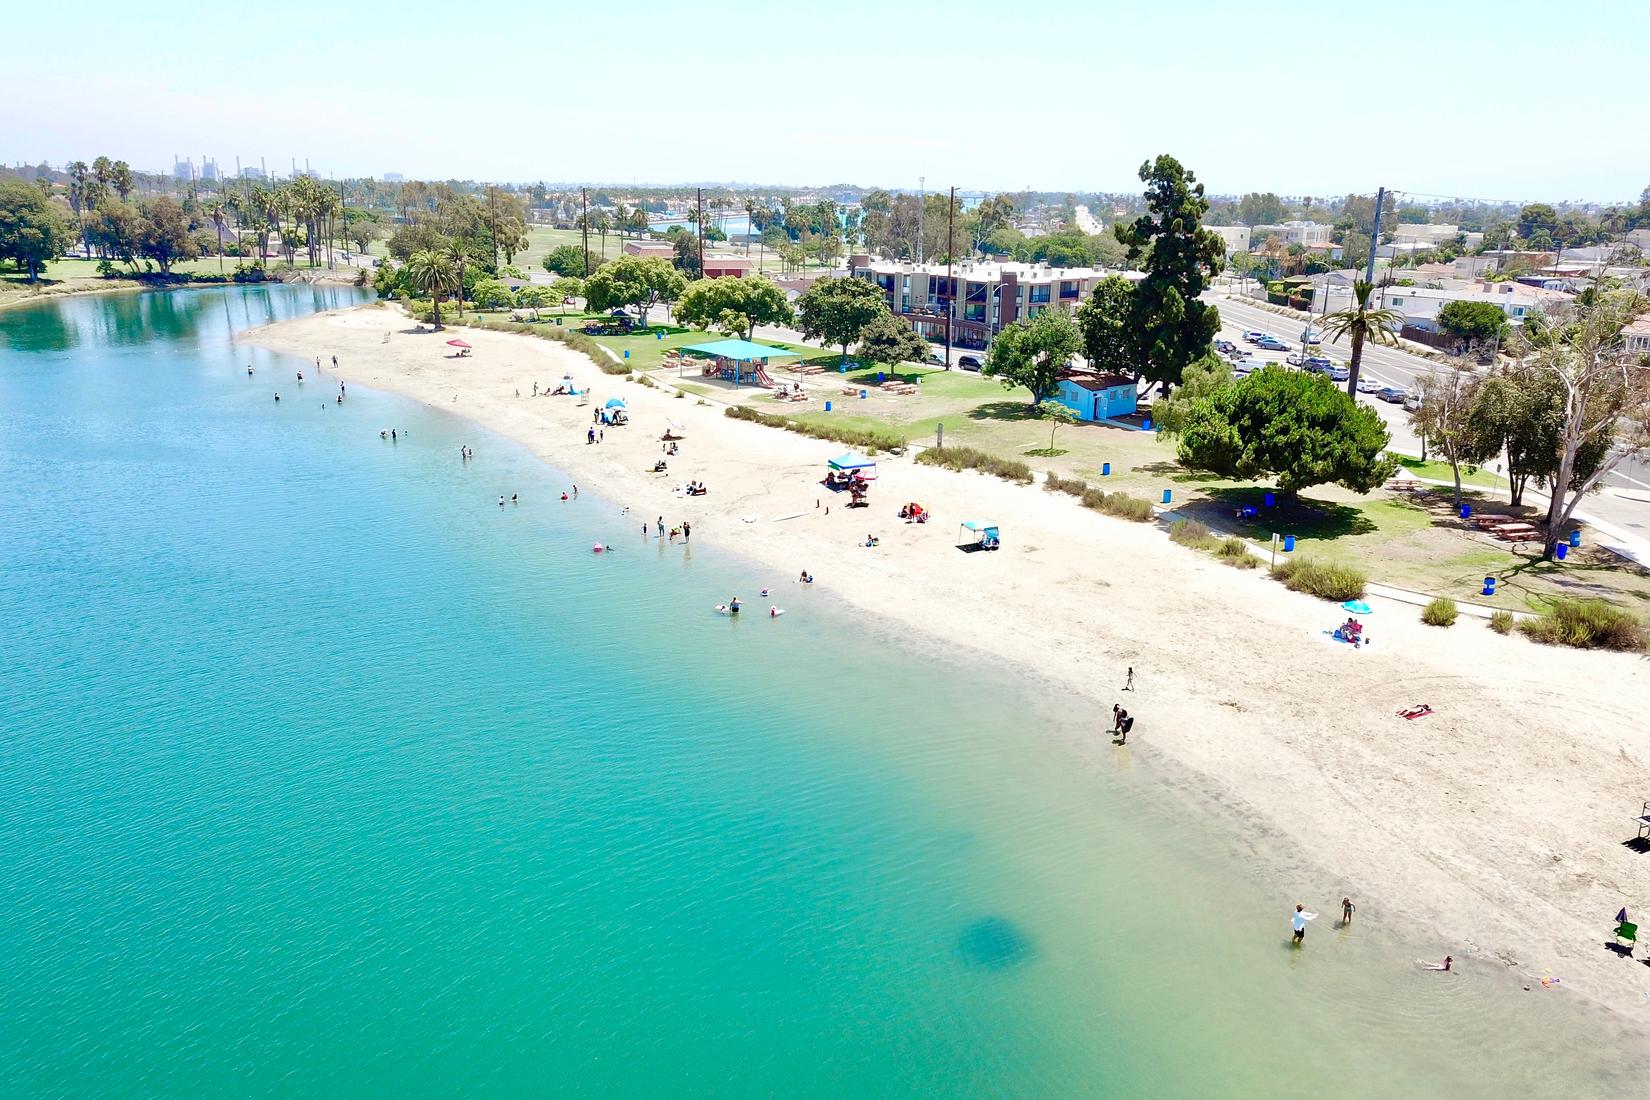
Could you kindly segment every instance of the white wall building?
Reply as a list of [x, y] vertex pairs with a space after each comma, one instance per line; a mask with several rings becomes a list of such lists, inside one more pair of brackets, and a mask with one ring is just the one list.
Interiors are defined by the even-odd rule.
[[1229, 256], [1237, 252], [1246, 252], [1250, 250], [1251, 230], [1249, 226], [1204, 226], [1210, 231], [1221, 237], [1224, 243], [1226, 254]]
[[1268, 235], [1280, 238], [1285, 244], [1298, 244], [1307, 245], [1330, 242], [1333, 227], [1327, 224], [1307, 221], [1294, 220], [1279, 224], [1254, 226], [1251, 233], [1252, 237], [1257, 238]]

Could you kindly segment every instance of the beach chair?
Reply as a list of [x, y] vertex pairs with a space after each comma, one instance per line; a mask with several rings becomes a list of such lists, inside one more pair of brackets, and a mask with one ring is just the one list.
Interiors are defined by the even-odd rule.
[[1625, 947], [1625, 954], [1631, 958], [1636, 944], [1637, 925], [1626, 921], [1618, 922], [1614, 933], [1618, 948]]

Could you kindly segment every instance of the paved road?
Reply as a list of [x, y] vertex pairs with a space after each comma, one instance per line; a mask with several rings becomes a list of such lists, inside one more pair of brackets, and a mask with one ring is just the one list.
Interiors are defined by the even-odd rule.
[[1089, 208], [1085, 205], [1077, 205], [1074, 210], [1075, 219], [1078, 229], [1085, 234], [1094, 235], [1101, 234], [1103, 227], [1099, 220], [1095, 218]]
[[[1579, 514], [1612, 525], [1631, 537], [1650, 538], [1650, 463], [1632, 458], [1606, 478], [1606, 489], [1582, 502]], [[1205, 297], [1219, 307], [1223, 336], [1253, 353], [1258, 360], [1283, 361], [1286, 353], [1257, 351], [1242, 341], [1242, 331], [1253, 329], [1271, 332], [1298, 350], [1303, 322], [1259, 308], [1239, 299], [1211, 293]], [[1418, 380], [1436, 367], [1431, 361], [1399, 349], [1365, 345], [1362, 372], [1383, 385], [1394, 385], [1413, 391]], [[1391, 432], [1393, 448], [1401, 453], [1420, 454], [1420, 441], [1401, 406], [1380, 401], [1365, 393], [1357, 398], [1377, 410]], [[1327, 355], [1343, 364], [1351, 354], [1347, 341], [1324, 345]]]

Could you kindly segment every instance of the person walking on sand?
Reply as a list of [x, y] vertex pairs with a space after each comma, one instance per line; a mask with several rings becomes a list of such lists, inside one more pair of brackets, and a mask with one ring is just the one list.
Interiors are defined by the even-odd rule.
[[595, 429], [592, 427], [587, 429], [587, 445], [592, 445], [595, 441]]
[[1342, 927], [1346, 927], [1352, 923], [1355, 906], [1351, 901], [1349, 897], [1343, 897], [1342, 905], [1343, 913]]
[[1133, 691], [1135, 675], [1132, 666], [1128, 666], [1126, 676], [1126, 682], [1122, 690], [1127, 691]]
[[335, 354], [331, 356], [331, 362], [334, 369], [336, 370], [338, 363], [338, 358]]
[[1303, 904], [1297, 904], [1291, 919], [1293, 934], [1293, 943], [1298, 944], [1303, 944], [1307, 923], [1316, 918], [1317, 914], [1305, 912]]

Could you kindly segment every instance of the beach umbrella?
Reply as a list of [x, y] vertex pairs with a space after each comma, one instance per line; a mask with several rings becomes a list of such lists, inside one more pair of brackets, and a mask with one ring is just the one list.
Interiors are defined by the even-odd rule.
[[610, 409], [615, 408], [625, 408], [625, 402], [621, 398], [614, 397], [607, 400], [605, 407]]
[[1341, 607], [1351, 613], [1359, 615], [1367, 615], [1372, 614], [1372, 609], [1367, 602], [1360, 600], [1350, 600], [1343, 603]]
[[461, 339], [453, 339], [446, 342], [450, 346], [469, 349], [471, 345]]

